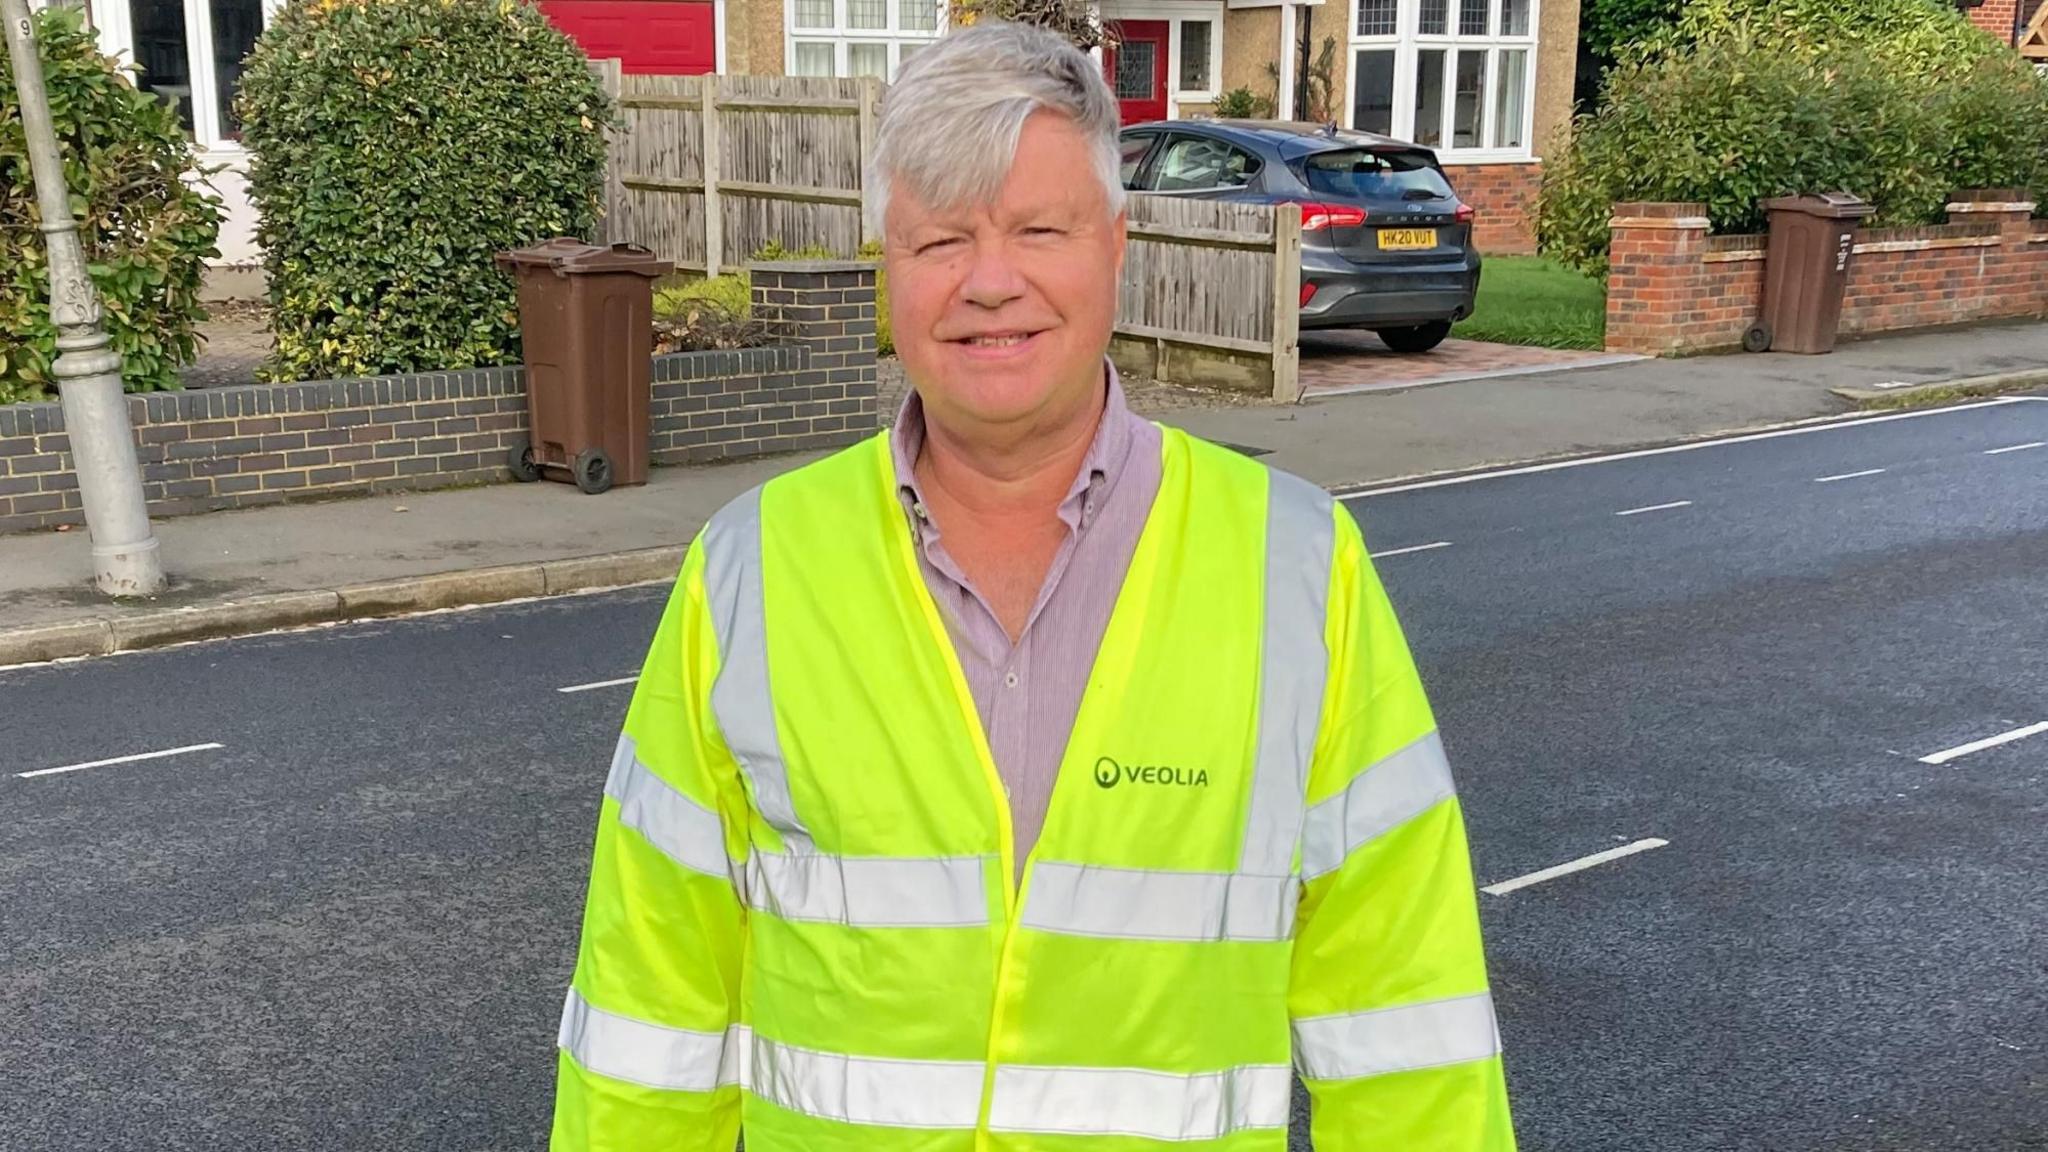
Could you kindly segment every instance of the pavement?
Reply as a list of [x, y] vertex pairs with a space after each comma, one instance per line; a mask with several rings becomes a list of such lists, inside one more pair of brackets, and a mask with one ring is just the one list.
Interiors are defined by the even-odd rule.
[[[1350, 498], [1429, 685], [1466, 808], [1521, 1147], [1589, 1151], [1772, 1149], [1777, 1152], [2029, 1152], [2048, 1130], [2048, 790], [2048, 400], [2016, 399], [1380, 487]], [[0, 670], [0, 1056], [0, 1130], [9, 1149], [538, 1148], [551, 1110], [554, 1026], [569, 975], [600, 790], [634, 675], [667, 590], [654, 586]]]
[[[709, 467], [656, 469], [649, 485], [588, 498], [565, 485], [508, 485], [308, 503], [158, 521], [157, 529], [174, 585], [163, 597], [111, 605], [90, 589], [89, 543], [83, 531], [0, 536], [0, 664], [105, 653], [209, 636], [567, 592], [663, 578], [674, 570], [677, 553], [721, 504], [756, 484], [813, 457], [798, 455]], [[1983, 327], [1846, 343], [1829, 356], [1761, 355], [1630, 361], [1317, 398], [1293, 405], [1208, 404], [1182, 390], [1151, 388], [1133, 394], [1138, 408], [1331, 488], [1692, 438], [1845, 413], [1853, 406], [1829, 390], [2048, 370], [2048, 322]]]

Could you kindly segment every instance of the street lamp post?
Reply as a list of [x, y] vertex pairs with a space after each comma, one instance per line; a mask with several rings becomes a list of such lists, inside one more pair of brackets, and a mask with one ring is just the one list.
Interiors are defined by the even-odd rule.
[[58, 331], [58, 355], [53, 365], [91, 543], [96, 585], [106, 595], [141, 596], [159, 592], [165, 583], [159, 548], [149, 520], [121, 382], [122, 361], [101, 326], [102, 312], [74, 221], [26, 0], [0, 0], [38, 202], [48, 261], [52, 319]]

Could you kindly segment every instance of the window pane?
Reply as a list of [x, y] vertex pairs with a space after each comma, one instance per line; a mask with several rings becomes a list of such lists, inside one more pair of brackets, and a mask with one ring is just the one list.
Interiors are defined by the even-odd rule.
[[1502, 35], [1525, 36], [1530, 35], [1530, 0], [1502, 0]]
[[1527, 50], [1501, 50], [1500, 55], [1499, 74], [1496, 101], [1495, 146], [1502, 148], [1520, 148], [1525, 146], [1523, 126], [1527, 84]]
[[1346, 149], [1313, 154], [1302, 161], [1306, 185], [1317, 194], [1350, 199], [1395, 199], [1409, 201], [1452, 198], [1453, 191], [1441, 172], [1420, 151], [1379, 151], [1364, 149]]
[[903, 66], [908, 64], [913, 56], [928, 45], [915, 41], [902, 43], [899, 48], [899, 70]]
[[176, 109], [180, 120], [189, 134], [193, 125], [191, 77], [183, 5], [179, 0], [130, 0], [130, 16], [133, 29], [135, 62], [142, 71], [136, 82], [141, 89], [152, 93]]
[[1120, 138], [1120, 181], [1126, 189], [1137, 187], [1137, 177], [1143, 161], [1156, 139], [1156, 135], [1148, 134], [1126, 135]]
[[932, 0], [899, 0], [899, 20], [901, 29], [908, 31], [937, 31], [938, 5]]
[[799, 42], [794, 45], [794, 55], [792, 74], [797, 76], [830, 77], [835, 74], [835, 46], [829, 43]]
[[1462, 36], [1483, 36], [1488, 34], [1488, 24], [1490, 0], [1461, 0], [1460, 10], [1459, 31]]
[[224, 138], [238, 138], [240, 124], [233, 111], [233, 102], [244, 60], [262, 29], [261, 0], [211, 0], [210, 6], [220, 131]]
[[1154, 89], [1157, 43], [1149, 40], [1131, 40], [1120, 44], [1117, 49], [1115, 93], [1119, 100], [1145, 100], [1154, 97]]
[[888, 10], [887, 0], [847, 0], [848, 26], [855, 29], [876, 30], [887, 28]]
[[833, 27], [833, 0], [795, 0], [795, 27], [807, 29], [829, 29]]
[[1352, 112], [1352, 127], [1362, 131], [1386, 134], [1392, 133], [1395, 52], [1389, 50], [1356, 53], [1355, 103]]
[[1361, 36], [1391, 36], [1397, 34], [1398, 0], [1358, 0], [1359, 9], [1357, 34]]
[[1421, 0], [1419, 31], [1421, 35], [1446, 35], [1449, 31], [1449, 18], [1450, 0]]
[[1457, 53], [1456, 86], [1451, 146], [1457, 149], [1482, 147], [1482, 131], [1485, 108], [1485, 91], [1487, 51], [1468, 49]]
[[887, 80], [889, 75], [889, 46], [884, 43], [853, 43], [848, 46], [849, 75], [856, 77], [872, 77]]
[[1442, 143], [1442, 132], [1446, 51], [1442, 49], [1424, 49], [1417, 53], [1414, 142], [1436, 147]]
[[1212, 25], [1209, 21], [1181, 21], [1181, 50], [1179, 88], [1184, 91], [1202, 92], [1211, 89], [1210, 73], [1211, 35]]
[[1158, 191], [1198, 191], [1245, 186], [1257, 171], [1258, 163], [1248, 154], [1221, 142], [1198, 138], [1181, 137], [1172, 141], [1162, 156], [1152, 187]]

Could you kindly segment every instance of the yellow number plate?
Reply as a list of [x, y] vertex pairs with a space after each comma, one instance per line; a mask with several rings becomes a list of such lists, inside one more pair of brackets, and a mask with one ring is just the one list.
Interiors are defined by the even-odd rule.
[[1380, 251], [1401, 251], [1434, 249], [1438, 244], [1437, 229], [1382, 229], [1378, 234]]

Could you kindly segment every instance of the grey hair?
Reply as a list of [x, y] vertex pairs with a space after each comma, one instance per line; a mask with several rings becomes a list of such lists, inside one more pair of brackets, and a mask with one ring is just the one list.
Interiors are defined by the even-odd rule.
[[867, 174], [869, 224], [880, 235], [890, 194], [899, 181], [925, 204], [941, 208], [993, 202], [1010, 171], [1024, 123], [1036, 111], [1054, 112], [1071, 120], [1087, 136], [1093, 164], [1113, 214], [1122, 210], [1125, 198], [1119, 172], [1119, 108], [1097, 62], [1063, 37], [1038, 27], [986, 20], [947, 35], [907, 61], [883, 101]]

